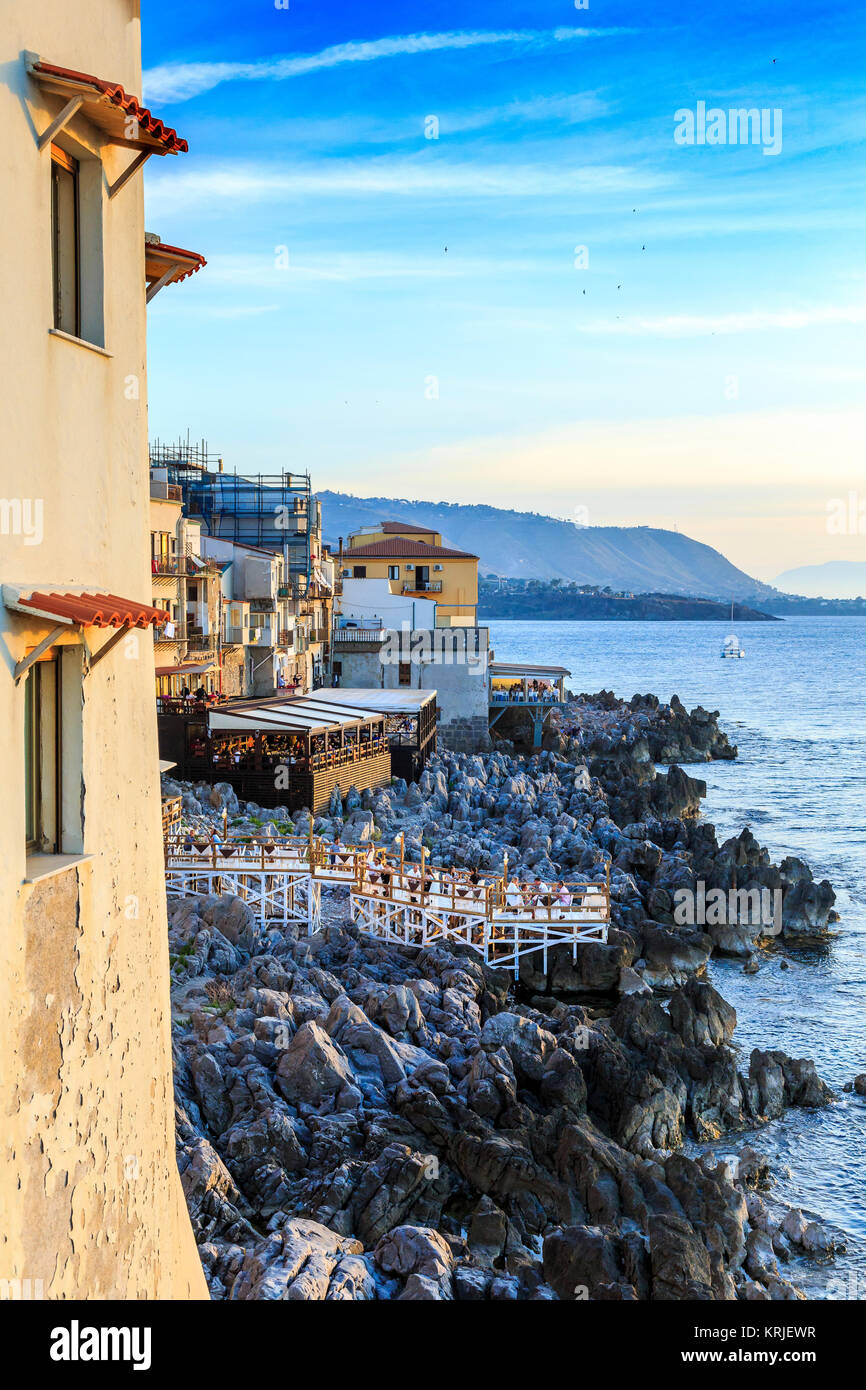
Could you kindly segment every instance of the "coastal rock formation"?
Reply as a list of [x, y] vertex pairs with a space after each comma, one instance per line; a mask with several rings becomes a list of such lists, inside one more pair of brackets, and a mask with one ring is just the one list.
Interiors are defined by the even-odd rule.
[[748, 1163], [738, 1176], [673, 1152], [688, 1135], [710, 1138], [778, 1114], [785, 1105], [822, 1105], [829, 1096], [810, 1065], [775, 1053], [754, 1053], [748, 1077], [738, 1073], [731, 1044], [736, 1014], [710, 985], [692, 978], [664, 1006], [655, 998], [630, 995], [605, 1019], [577, 1005], [545, 999], [544, 1012], [523, 1001], [508, 975], [488, 969], [468, 948], [400, 948], [362, 937], [349, 923], [344, 890], [334, 890], [325, 905], [326, 924], [311, 938], [289, 930], [262, 930], [245, 904], [231, 897], [170, 899], [179, 1168], [209, 1284], [214, 1298], [493, 1300], [723, 1298], [796, 1295], [763, 1256], [746, 1203]]
[[[753, 956], [775, 934], [790, 944], [826, 939], [834, 894], [797, 859], [774, 865], [748, 829], [723, 844], [698, 814], [705, 785], [674, 766], [659, 774], [663, 754], [696, 761], [735, 755], [710, 714], [639, 697], [626, 704], [604, 694], [573, 702], [551, 747], [526, 758], [507, 750], [434, 756], [417, 782], [337, 797], [314, 829], [327, 838], [404, 844], [409, 858], [431, 850], [436, 861], [531, 879], [611, 880], [612, 922], [608, 941], [524, 956], [518, 977], [488, 969], [468, 947], [400, 948], [362, 937], [349, 922], [345, 889], [325, 893], [323, 928], [313, 936], [259, 927], [244, 904], [228, 896], [170, 901], [179, 1166], [211, 1291], [216, 1298], [415, 1299], [792, 1299], [799, 1295], [778, 1269], [794, 1250], [825, 1256], [834, 1243], [819, 1224], [807, 1235], [793, 1215], [784, 1231], [753, 1190], [766, 1168], [752, 1150], [696, 1161], [680, 1152], [686, 1139], [709, 1142], [778, 1117], [787, 1106], [823, 1107], [832, 1097], [811, 1062], [756, 1048], [743, 1072], [731, 1044], [737, 1015], [704, 977], [712, 953]], [[311, 816], [235, 802], [230, 787], [175, 784], [189, 824], [221, 829], [224, 812], [235, 835], [308, 834]], [[704, 912], [714, 891], [730, 906], [730, 893], [778, 894], [772, 916]], [[683, 894], [695, 910], [682, 920]]]

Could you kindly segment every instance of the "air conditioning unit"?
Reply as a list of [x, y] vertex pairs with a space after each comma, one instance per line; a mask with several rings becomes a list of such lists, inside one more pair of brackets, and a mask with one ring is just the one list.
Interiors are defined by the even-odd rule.
[[440, 571], [440, 573], [443, 569], [443, 565], [439, 564], [434, 564], [433, 568], [434, 570], [435, 571]]

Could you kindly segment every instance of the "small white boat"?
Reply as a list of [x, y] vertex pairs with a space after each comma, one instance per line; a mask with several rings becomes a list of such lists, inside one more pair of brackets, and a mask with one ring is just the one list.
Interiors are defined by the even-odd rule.
[[[738, 637], [734, 633], [730, 633], [725, 639], [722, 646], [720, 655], [722, 659], [741, 659], [745, 657], [745, 651], [741, 648]], [[731, 620], [733, 623], [734, 611], [734, 603], [732, 600], [731, 607]]]

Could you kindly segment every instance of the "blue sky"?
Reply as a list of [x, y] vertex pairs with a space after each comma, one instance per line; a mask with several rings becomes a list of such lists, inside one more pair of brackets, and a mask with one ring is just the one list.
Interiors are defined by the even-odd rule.
[[[149, 311], [150, 434], [205, 436], [232, 468], [309, 470], [315, 486], [394, 496], [492, 502], [607, 524], [677, 525], [764, 579], [805, 561], [863, 558], [863, 536], [827, 535], [827, 507], [861, 484], [866, 266], [863, 253], [864, 11], [854, 4], [662, 5], [535, 0], [532, 4], [439, 0], [382, 5], [310, 0], [185, 3], [163, 24], [164, 11], [144, 1], [144, 98], [189, 141], [190, 154], [147, 165], [147, 227], [167, 241], [204, 252], [209, 265], [191, 280], [161, 292]], [[674, 141], [675, 111], [706, 107], [781, 110], [781, 150], [768, 155], [759, 144], [679, 145]]]

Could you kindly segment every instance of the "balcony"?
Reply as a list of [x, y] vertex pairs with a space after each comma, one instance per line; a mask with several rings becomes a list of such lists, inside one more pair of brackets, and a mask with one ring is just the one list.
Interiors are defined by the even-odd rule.
[[377, 627], [347, 627], [335, 629], [333, 639], [335, 646], [346, 646], [367, 643], [379, 643], [383, 640], [384, 632], [384, 626]]
[[152, 558], [152, 573], [153, 577], [162, 576], [192, 575], [195, 571], [190, 558], [185, 556], [177, 557], [171, 557], [160, 555]]
[[162, 500], [180, 503], [182, 502], [182, 490], [180, 486], [150, 479], [150, 498], [156, 500]]
[[433, 593], [438, 593], [442, 591], [442, 580], [437, 580], [433, 581], [407, 581], [402, 584], [402, 594], [413, 594], [430, 592]]

